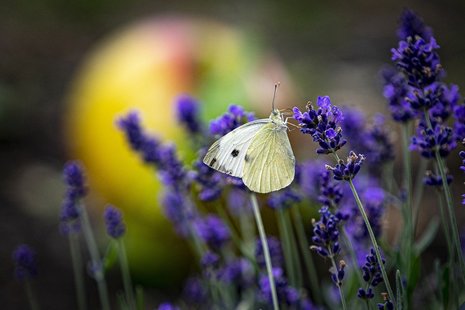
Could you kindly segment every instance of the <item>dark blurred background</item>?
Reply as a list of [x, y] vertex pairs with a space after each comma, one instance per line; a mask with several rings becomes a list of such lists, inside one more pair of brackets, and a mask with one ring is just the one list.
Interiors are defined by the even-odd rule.
[[[405, 7], [413, 9], [432, 27], [439, 44], [442, 63], [448, 73], [447, 80], [464, 88], [465, 28], [463, 24], [465, 1], [451, 1], [271, 1], [164, 1], [81, 0], [73, 1], [43, 0], [2, 2], [0, 11], [0, 172], [0, 302], [3, 309], [23, 309], [28, 307], [22, 288], [14, 279], [11, 252], [19, 243], [29, 243], [38, 253], [39, 277], [35, 282], [43, 309], [75, 309], [73, 281], [67, 239], [58, 233], [58, 213], [64, 190], [61, 175], [63, 164], [73, 156], [67, 147], [69, 137], [63, 132], [68, 94], [73, 80], [85, 58], [99, 44], [116, 31], [140, 20], [174, 14], [215, 20], [254, 36], [267, 49], [279, 58], [295, 85], [295, 101], [288, 104], [303, 106], [307, 100], [313, 100], [319, 95], [330, 95], [334, 103], [359, 106], [371, 112], [386, 112], [379, 72], [383, 65], [390, 62], [390, 49], [398, 44], [395, 34], [399, 15]], [[119, 276], [110, 274], [111, 289], [120, 289]], [[157, 300], [157, 290], [148, 290], [149, 300]], [[98, 303], [93, 300], [92, 305], [97, 308]]]

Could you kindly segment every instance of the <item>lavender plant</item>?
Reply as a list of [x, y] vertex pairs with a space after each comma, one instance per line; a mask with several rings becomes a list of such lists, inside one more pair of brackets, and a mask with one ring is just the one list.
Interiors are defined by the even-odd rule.
[[[164, 190], [159, 200], [176, 233], [188, 242], [196, 258], [198, 272], [187, 279], [178, 299], [160, 302], [157, 309], [195, 309], [200, 308], [223, 309], [323, 309], [340, 307], [344, 309], [415, 309], [420, 307], [443, 308], [457, 308], [464, 295], [464, 264], [450, 185], [453, 181], [451, 170], [446, 170], [446, 159], [465, 138], [465, 107], [456, 85], [448, 85], [443, 82], [445, 72], [437, 52], [439, 48], [432, 31], [410, 10], [403, 13], [398, 31], [399, 45], [391, 51], [395, 68], [383, 69], [384, 91], [393, 120], [401, 127], [403, 140], [402, 151], [403, 171], [402, 184], [397, 189], [391, 172], [394, 158], [394, 146], [384, 116], [376, 115], [369, 123], [359, 110], [334, 105], [328, 96], [318, 97], [315, 107], [309, 103], [304, 111], [296, 107], [292, 111], [301, 132], [315, 142], [318, 159], [298, 163], [294, 184], [263, 199], [250, 192], [239, 179], [216, 172], [202, 162], [208, 143], [255, 118], [238, 105], [231, 105], [224, 114], [206, 125], [200, 119], [200, 103], [191, 96], [181, 95], [176, 100], [176, 118], [191, 138], [192, 146], [198, 150], [198, 158], [191, 163], [184, 162], [174, 145], [148, 133], [141, 124], [141, 116], [133, 111], [119, 118], [116, 123], [132, 149], [145, 164], [151, 166], [163, 185]], [[87, 266], [97, 285], [102, 309], [110, 309], [112, 303], [106, 287], [105, 274], [109, 268], [108, 257], [102, 256], [84, 205], [87, 190], [83, 165], [71, 161], [64, 168], [66, 191], [60, 214], [60, 230], [69, 240], [79, 310], [87, 308], [86, 289], [84, 285], [85, 264], [80, 242], [85, 241], [90, 260]], [[442, 198], [438, 203], [448, 251], [448, 263], [437, 260], [436, 275], [427, 274], [431, 270], [421, 270], [422, 253], [436, 235], [437, 225], [433, 220], [424, 234], [415, 237], [423, 186], [431, 186], [443, 195], [447, 207], [441, 207]], [[124, 241], [127, 232], [121, 210], [109, 205], [105, 209], [103, 216], [110, 246], [116, 249], [124, 285], [124, 296], [118, 299], [120, 307], [126, 309], [146, 309], [133, 286]], [[37, 273], [34, 252], [28, 246], [20, 246], [13, 254], [17, 279], [25, 283], [32, 310], [38, 307], [28, 283]], [[397, 227], [399, 237], [388, 243], [382, 226], [388, 206], [400, 207], [403, 223]], [[276, 217], [277, 236], [265, 235], [265, 228], [272, 232], [272, 221], [262, 222], [258, 203], [268, 205]], [[421, 183], [414, 184], [411, 152], [418, 152], [430, 169], [419, 169]], [[420, 300], [414, 295], [428, 287], [433, 287], [435, 293]], [[465, 171], [465, 151], [460, 151], [461, 170]], [[428, 279], [434, 276], [438, 279], [432, 285]]]

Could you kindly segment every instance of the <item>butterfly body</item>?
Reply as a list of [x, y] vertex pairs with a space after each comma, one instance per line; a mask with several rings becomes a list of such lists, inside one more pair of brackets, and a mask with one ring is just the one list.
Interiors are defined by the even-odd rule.
[[215, 142], [209, 149], [203, 161], [212, 168], [219, 171], [242, 179], [244, 183], [250, 190], [260, 193], [265, 193], [276, 191], [289, 185], [294, 178], [295, 170], [295, 159], [287, 134], [287, 124], [282, 115], [279, 111], [274, 110], [268, 119], [259, 119], [245, 124], [230, 132]]

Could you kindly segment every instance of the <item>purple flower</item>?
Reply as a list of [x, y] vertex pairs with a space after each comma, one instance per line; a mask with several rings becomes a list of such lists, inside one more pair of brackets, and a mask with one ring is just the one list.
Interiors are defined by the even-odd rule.
[[158, 310], [180, 310], [180, 308], [168, 302], [164, 302], [166, 303], [163, 303], [158, 306]]
[[[380, 266], [377, 259], [376, 254], [373, 248], [370, 249], [370, 254], [366, 255], [364, 265], [361, 267], [363, 280], [367, 283], [367, 289], [359, 288], [357, 296], [361, 299], [372, 299], [374, 296], [373, 290], [379, 283], [383, 282], [383, 279], [381, 271]], [[384, 258], [381, 263], [385, 264]]]
[[[443, 184], [441, 176], [436, 174], [429, 170], [427, 170], [423, 179], [423, 183], [426, 185], [431, 186], [441, 187], [444, 185]], [[453, 176], [449, 174], [446, 174], [447, 182], [447, 184], [450, 184], [453, 180]]]
[[183, 294], [188, 302], [192, 302], [198, 304], [205, 303], [207, 300], [207, 292], [200, 278], [190, 278], [185, 282]]
[[455, 140], [458, 141], [463, 141], [465, 138], [465, 104], [461, 103], [463, 104], [458, 104], [454, 106], [453, 112], [454, 120], [454, 132]]
[[206, 217], [197, 219], [194, 225], [195, 230], [198, 235], [202, 240], [213, 248], [217, 249], [222, 247], [224, 244], [230, 240], [230, 233], [229, 229], [220, 218], [214, 215], [209, 215]]
[[122, 215], [121, 211], [113, 206], [109, 205], [105, 208], [104, 215], [104, 219], [106, 227], [107, 233], [109, 236], [116, 239], [121, 237], [125, 232], [125, 224], [124, 224]]
[[192, 97], [188, 95], [181, 95], [176, 98], [176, 117], [179, 123], [180, 123], [192, 134], [196, 134], [201, 132], [201, 124], [199, 112], [199, 103]]
[[409, 86], [405, 77], [402, 73], [397, 72], [395, 69], [389, 67], [382, 70], [382, 74], [384, 82], [384, 89], [383, 93], [384, 97], [388, 100], [389, 108], [393, 119], [398, 122], [406, 122], [412, 119], [415, 115], [415, 111], [411, 108], [410, 104], [407, 100], [407, 97], [412, 88]]
[[[300, 297], [298, 291], [294, 288], [288, 285], [288, 283], [281, 268], [273, 268], [273, 274], [279, 303], [288, 305], [289, 306], [294, 306], [298, 304]], [[259, 281], [259, 286], [261, 298], [270, 305], [272, 305], [272, 301], [271, 288], [269, 280], [267, 274], [261, 274]]]
[[349, 155], [346, 162], [340, 160], [338, 164], [334, 167], [326, 165], [327, 170], [332, 170], [335, 180], [352, 180], [356, 176], [360, 169], [362, 164], [365, 160], [365, 156], [361, 154], [357, 155], [352, 151], [350, 151]]
[[206, 269], [208, 268], [212, 268], [214, 269], [218, 267], [219, 265], [219, 261], [220, 259], [218, 255], [210, 251], [206, 251], [203, 255], [200, 262], [202, 267]]
[[210, 124], [210, 134], [213, 136], [223, 136], [241, 125], [247, 122], [249, 122], [255, 119], [253, 113], [247, 112], [240, 106], [234, 105], [230, 105], [227, 112], [223, 115], [214, 120]]
[[394, 159], [394, 148], [388, 131], [385, 125], [384, 116], [377, 114], [374, 116], [372, 124], [366, 127], [364, 117], [361, 111], [351, 108], [346, 108], [343, 110], [344, 114], [344, 121], [342, 122], [342, 126], [345, 138], [347, 138], [352, 148], [357, 150], [365, 155], [367, 164], [369, 165], [368, 171], [373, 174], [379, 174], [379, 171], [383, 164]]
[[331, 172], [327, 170], [323, 170], [320, 174], [320, 193], [318, 197], [318, 201], [325, 206], [334, 209], [338, 206], [343, 196], [343, 192], [339, 182], [335, 182], [333, 178], [331, 178]]
[[433, 36], [427, 42], [424, 38], [418, 37], [409, 37], [404, 41], [400, 41], [398, 47], [391, 49], [392, 55], [392, 60], [395, 62], [397, 67], [404, 73], [407, 78], [409, 85], [420, 88], [425, 87], [435, 82], [445, 75], [444, 71], [440, 63], [439, 57], [436, 50], [440, 48]]
[[[193, 178], [196, 182], [200, 186], [199, 199], [203, 201], [213, 201], [220, 197], [222, 190], [224, 186], [224, 178], [222, 174], [218, 172], [204, 164], [202, 160], [197, 160], [192, 167], [194, 167]], [[204, 152], [200, 152], [200, 158], [203, 158]]]
[[416, 15], [413, 11], [409, 9], [405, 9], [402, 14], [400, 20], [400, 24], [399, 28], [397, 32], [399, 39], [405, 40], [409, 37], [414, 37], [418, 36], [428, 41], [432, 38], [432, 29], [426, 26], [421, 18]]
[[20, 281], [27, 280], [37, 276], [36, 253], [27, 245], [23, 244], [17, 247], [12, 254], [12, 258], [15, 265], [15, 277]]
[[237, 186], [233, 186], [229, 192], [227, 198], [228, 208], [232, 215], [239, 216], [242, 214], [249, 214], [252, 212], [252, 208], [250, 204], [250, 200], [247, 196], [246, 192]]
[[[282, 267], [284, 260], [280, 242], [276, 237], [267, 237], [267, 241], [271, 260], [271, 265], [275, 267]], [[265, 258], [263, 252], [263, 248], [261, 240], [257, 238], [255, 250], [255, 255], [256, 261], [259, 267], [263, 269], [266, 265], [265, 262]]]
[[319, 222], [313, 222], [313, 234], [312, 241], [314, 245], [311, 246], [311, 249], [316, 251], [320, 255], [323, 257], [328, 257], [337, 255], [340, 251], [340, 246], [338, 241], [339, 235], [338, 227], [340, 223], [340, 219], [331, 213], [328, 207], [324, 206], [318, 211], [321, 215]]
[[173, 190], [166, 190], [162, 199], [162, 204], [164, 208], [164, 212], [166, 217], [171, 221], [177, 233], [182, 236], [187, 236], [191, 233], [190, 228], [193, 219], [197, 218], [197, 211], [192, 203], [185, 195]]
[[316, 200], [321, 192], [319, 190], [321, 181], [321, 174], [326, 172], [326, 169], [324, 167], [324, 163], [318, 160], [307, 160], [301, 164], [296, 167], [296, 183], [299, 184], [303, 194], [307, 197]]
[[125, 116], [127, 117], [123, 117], [117, 120], [117, 126], [122, 130], [123, 130], [129, 143], [133, 149], [133, 150], [138, 151], [142, 150], [146, 141], [146, 137], [144, 133], [141, 125], [139, 116], [137, 112], [132, 111]]
[[301, 201], [301, 197], [300, 196], [297, 192], [292, 189], [288, 187], [289, 188], [273, 193], [268, 200], [268, 202], [269, 206], [273, 209], [284, 209], [289, 208], [294, 204]]
[[239, 258], [232, 261], [225, 265], [218, 273], [218, 279], [223, 282], [228, 284], [232, 284], [239, 290], [241, 290], [251, 286], [254, 281], [254, 271], [253, 267], [249, 261], [243, 258]]
[[418, 126], [416, 135], [412, 137], [410, 147], [411, 150], [415, 150], [419, 151], [422, 156], [426, 158], [432, 158], [435, 156], [435, 152], [438, 151], [441, 157], [446, 157], [457, 145], [451, 128], [435, 121], [431, 120], [432, 128], [430, 128], [426, 125], [424, 119]]
[[70, 162], [65, 165], [63, 173], [65, 182], [67, 186], [66, 193], [62, 204], [60, 216], [60, 229], [63, 234], [80, 232], [80, 225], [79, 218], [80, 212], [78, 206], [79, 200], [83, 198], [87, 193], [87, 189], [85, 183], [85, 177], [83, 168], [78, 162]]
[[329, 96], [325, 96], [323, 97], [318, 97], [317, 103], [318, 107], [318, 110], [314, 110], [313, 106], [307, 104], [307, 111], [302, 113], [297, 107], [293, 107], [294, 119], [298, 121], [302, 133], [306, 134], [310, 134], [315, 142], [318, 142], [319, 146], [317, 150], [317, 154], [327, 154], [335, 152], [347, 143], [342, 137], [341, 129], [338, 125], [342, 119], [342, 112], [337, 107], [332, 105]]

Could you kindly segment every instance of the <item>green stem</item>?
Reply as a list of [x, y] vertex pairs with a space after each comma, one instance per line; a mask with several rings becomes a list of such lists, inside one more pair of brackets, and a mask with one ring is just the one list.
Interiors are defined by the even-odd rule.
[[276, 290], [274, 278], [272, 268], [270, 255], [263, 223], [260, 213], [257, 200], [255, 193], [251, 192], [250, 196], [254, 214], [261, 241], [263, 249], [264, 256], [269, 279], [272, 297], [273, 306], [274, 310], [278, 310], [279, 308], [278, 300]]
[[85, 285], [82, 271], [83, 271], [82, 259], [82, 255], [79, 243], [79, 235], [71, 232], [68, 236], [70, 247], [71, 257], [75, 282], [76, 293], [78, 305], [78, 310], [83, 310], [87, 309], [87, 304], [85, 292]]
[[422, 157], [421, 156], [419, 166], [417, 174], [415, 181], [415, 185], [413, 203], [413, 224], [414, 234], [415, 234], [418, 221], [418, 213], [420, 209], [420, 204], [422, 199], [425, 186], [424, 187], [423, 180], [427, 166], [427, 161]]
[[100, 299], [102, 310], [110, 310], [110, 305], [108, 295], [107, 287], [104, 276], [102, 263], [100, 257], [96, 241], [95, 240], [90, 223], [90, 221], [85, 207], [81, 205], [80, 208], [80, 216], [82, 225], [82, 229], [86, 242], [91, 258], [92, 268], [93, 274], [96, 280]]
[[40, 308], [38, 303], [37, 300], [35, 292], [33, 289], [29, 279], [26, 279], [24, 282], [26, 292], [28, 300], [31, 310], [39, 310]]
[[289, 282], [292, 286], [297, 287], [296, 271], [290, 243], [290, 239], [289, 232], [286, 225], [284, 218], [284, 210], [278, 209], [276, 212], [278, 228], [279, 232], [282, 242], [285, 261], [286, 271], [287, 275], [289, 279]]
[[341, 227], [341, 229], [342, 235], [341, 233], [342, 240], [349, 253], [349, 254], [353, 268], [352, 269], [353, 271], [356, 275], [358, 282], [359, 286], [360, 286], [364, 283], [362, 275], [360, 272], [360, 268], [358, 266], [358, 262], [357, 257], [351, 242], [344, 227]]
[[298, 206], [296, 206], [291, 208], [297, 235], [298, 243], [304, 259], [304, 263], [307, 270], [309, 281], [310, 279], [310, 286], [313, 294], [312, 295], [315, 301], [320, 304], [322, 303], [321, 297], [319, 293], [320, 289], [317, 276], [317, 273], [314, 262], [312, 258], [311, 252], [309, 249], [308, 241], [306, 237], [305, 230], [302, 220], [301, 214]]
[[390, 300], [395, 304], [395, 296], [392, 291], [388, 277], [383, 263], [378, 244], [377, 242], [367, 215], [365, 211], [364, 207], [356, 190], [352, 180], [349, 180], [349, 185], [355, 199], [360, 212], [364, 221], [370, 237], [373, 247], [375, 251], [378, 262], [386, 288], [388, 292]]
[[122, 238], [117, 239], [118, 247], [118, 252], [120, 264], [123, 280], [124, 290], [125, 288], [126, 301], [130, 309], [132, 310], [136, 309], [136, 305], [133, 290], [129, 267], [126, 250], [124, 242]]

